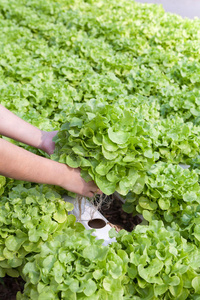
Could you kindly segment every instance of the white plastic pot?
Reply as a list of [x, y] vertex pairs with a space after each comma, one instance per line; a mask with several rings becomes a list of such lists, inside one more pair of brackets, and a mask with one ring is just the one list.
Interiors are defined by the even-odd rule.
[[70, 213], [75, 215], [76, 218], [78, 222], [82, 223], [86, 229], [95, 229], [93, 235], [95, 235], [97, 239], [102, 239], [104, 240], [103, 245], [107, 245], [111, 243], [116, 241], [115, 237], [111, 239], [109, 236], [109, 231], [112, 227], [108, 224], [108, 220], [95, 208], [95, 206], [86, 199], [84, 197], [80, 204], [77, 200], [71, 197], [65, 195], [64, 200], [73, 204], [74, 208]]

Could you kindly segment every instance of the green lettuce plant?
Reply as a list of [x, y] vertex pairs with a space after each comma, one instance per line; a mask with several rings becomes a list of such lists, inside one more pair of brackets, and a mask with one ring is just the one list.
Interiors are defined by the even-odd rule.
[[[199, 79], [200, 70], [199, 39], [200, 23], [199, 19], [189, 20], [165, 12], [161, 6], [151, 5], [142, 5], [132, 0], [96, 0], [92, 1], [74, 0], [45, 1], [41, 0], [0, 0], [0, 23], [1, 33], [0, 56], [0, 102], [23, 119], [44, 130], [59, 130], [56, 141], [56, 151], [53, 159], [66, 163], [73, 167], [80, 167], [85, 180], [93, 179], [107, 195], [117, 191], [125, 196], [130, 191], [134, 193], [134, 198], [126, 203], [132, 210], [136, 208], [150, 221], [155, 217], [164, 221], [165, 226], [170, 225], [174, 231], [179, 230], [184, 237], [199, 245], [199, 188], [197, 176], [198, 172], [199, 136]], [[69, 235], [63, 233], [63, 226], [67, 228], [72, 237], [76, 231], [74, 261], [79, 262], [73, 270], [67, 269], [73, 282], [67, 278], [63, 285], [59, 283], [63, 269], [56, 259], [52, 273], [48, 274], [50, 257], [43, 263], [44, 257], [29, 261], [30, 271], [25, 267], [25, 276], [27, 283], [23, 297], [27, 299], [41, 297], [51, 299], [62, 296], [68, 299], [86, 298], [98, 299], [174, 299], [199, 299], [199, 276], [195, 264], [194, 256], [199, 257], [194, 246], [186, 245], [177, 233], [175, 239], [171, 228], [168, 233], [164, 228], [158, 234], [159, 238], [155, 239], [154, 227], [142, 227], [137, 236], [123, 232], [115, 245], [117, 253], [110, 250], [104, 250], [89, 237], [80, 225], [75, 225], [73, 216], [67, 216], [68, 206], [64, 205], [59, 194], [45, 188], [35, 187], [29, 184], [23, 189], [18, 181], [14, 190], [9, 194], [13, 182], [5, 186], [3, 176], [0, 180], [0, 194], [5, 190], [0, 203], [1, 214], [0, 262], [2, 276], [7, 273], [13, 276], [19, 274], [12, 271], [23, 265], [29, 254], [40, 253], [41, 246], [48, 243], [57, 232], [61, 235], [56, 237], [58, 243], [51, 247], [59, 259], [59, 245], [69, 250], [62, 239], [62, 233], [69, 241]], [[100, 259], [93, 255], [93, 261], [78, 245], [87, 239], [87, 249], [91, 248], [92, 243], [107, 254], [102, 268]], [[135, 275], [135, 254], [130, 254], [131, 262], [128, 261], [129, 252], [135, 253], [134, 240], [138, 240], [136, 247], [141, 247], [137, 258], [143, 266], [137, 266], [140, 275]], [[76, 280], [80, 279], [82, 265], [87, 268], [90, 278], [83, 277], [84, 284], [79, 286]], [[197, 171], [181, 171], [177, 163], [189, 163]], [[143, 254], [144, 243], [152, 246], [148, 250], [148, 257]], [[106, 273], [101, 274], [101, 269], [106, 266]], [[150, 280], [158, 280], [162, 285]], [[97, 266], [97, 273], [92, 269]], [[123, 244], [124, 250], [118, 248]]]
[[17, 300], [25, 300], [29, 299], [40, 300], [47, 298], [52, 299], [93, 299], [97, 300], [104, 299], [112, 300], [117, 299], [147, 299], [151, 300], [161, 299], [165, 300], [170, 299], [198, 299], [200, 294], [199, 284], [200, 280], [200, 275], [199, 271], [200, 263], [200, 253], [198, 248], [194, 245], [189, 243], [180, 236], [179, 232], [172, 230], [167, 230], [163, 225], [161, 221], [155, 221], [149, 226], [137, 226], [133, 232], [129, 233], [124, 230], [117, 234], [114, 229], [111, 236], [116, 237], [117, 242], [108, 247], [102, 246], [102, 241], [98, 241], [91, 235], [89, 231], [84, 231], [82, 227], [78, 227], [74, 230], [65, 228], [62, 235], [54, 234], [54, 238], [50, 241], [45, 242], [41, 247], [41, 252], [29, 258], [28, 262], [24, 267], [22, 272], [26, 282], [24, 293], [18, 293]]
[[4, 176], [0, 176], [0, 194], [1, 196], [4, 192], [4, 187], [6, 183], [6, 180]]
[[118, 299], [123, 298], [125, 288], [124, 285], [127, 280], [125, 276], [126, 266], [124, 258], [126, 253], [122, 252], [118, 254], [112, 249], [108, 247], [102, 246], [103, 240], [97, 240], [92, 236], [90, 231], [86, 231], [78, 222], [74, 229], [68, 227], [63, 229], [62, 234], [55, 233], [52, 240], [43, 244], [39, 253], [29, 258], [22, 271], [23, 276], [26, 281], [25, 289], [23, 294], [18, 293], [17, 298], [19, 300], [32, 299], [39, 300], [47, 298], [50, 299], [110, 299]]
[[129, 193], [124, 207], [127, 212], [133, 211], [135, 213], [141, 213], [146, 220], [150, 222], [155, 219], [163, 221], [166, 226], [172, 226], [179, 230], [185, 238], [193, 242], [199, 246], [200, 238], [200, 188], [198, 175], [195, 170], [184, 169], [180, 166], [162, 162], [159, 162], [153, 166], [148, 172], [146, 183], [142, 193], [138, 194]]
[[186, 162], [197, 156], [199, 152], [200, 138], [200, 128], [190, 123], [184, 123], [184, 120], [178, 117], [163, 120], [158, 117], [156, 106], [150, 103], [137, 102], [137, 107], [126, 99], [112, 103], [108, 103], [99, 99], [93, 99], [89, 100], [85, 103], [75, 104], [73, 109], [69, 112], [66, 118], [69, 121], [62, 125], [60, 131], [54, 139], [55, 143], [55, 152], [52, 156], [53, 159], [66, 164], [72, 167], [80, 167], [82, 170], [82, 176], [87, 180], [94, 180], [100, 189], [106, 194], [111, 194], [116, 191], [125, 196], [130, 191], [139, 194], [143, 191], [147, 178], [147, 173], [156, 162], [161, 161], [166, 161], [174, 163]]
[[127, 292], [128, 296], [123, 299], [133, 299], [137, 300], [142, 299], [161, 299], [165, 300], [172, 299], [177, 299], [181, 300], [188, 299], [199, 299], [200, 292], [199, 285], [200, 281], [199, 264], [199, 249], [182, 238], [179, 232], [164, 227], [162, 221], [154, 221], [148, 226], [137, 226], [135, 230], [129, 233], [124, 230], [121, 231], [117, 234], [114, 230], [111, 237], [115, 236], [118, 242], [111, 245], [117, 253], [123, 251], [126, 253], [127, 265], [127, 274], [130, 280], [127, 285]]
[[45, 241], [51, 239], [54, 232], [61, 232], [63, 227], [71, 226], [73, 229], [73, 224], [75, 221], [74, 215], [68, 216], [68, 211], [72, 209], [72, 204], [64, 202], [59, 194], [47, 187], [26, 188], [21, 185], [16, 185], [9, 194], [9, 197], [2, 197], [0, 204], [1, 215], [0, 218], [0, 277], [4, 277], [7, 274], [14, 277], [20, 276], [18, 268], [24, 264], [26, 260], [26, 256], [32, 253], [40, 252], [41, 244]]

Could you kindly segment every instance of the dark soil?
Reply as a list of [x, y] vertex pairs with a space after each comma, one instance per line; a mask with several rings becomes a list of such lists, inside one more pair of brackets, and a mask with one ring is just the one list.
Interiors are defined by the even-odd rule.
[[117, 198], [115, 197], [117, 196], [112, 195], [112, 200], [103, 202], [99, 210], [105, 218], [109, 221], [110, 225], [115, 225], [117, 226], [112, 226], [118, 231], [124, 229], [130, 232], [134, 229], [136, 225], [140, 224], [142, 221], [142, 217], [138, 215], [137, 216], [133, 216], [132, 214], [127, 213], [123, 211], [122, 206], [123, 205], [122, 201]]
[[14, 278], [7, 276], [3, 277], [5, 278], [0, 278], [0, 300], [16, 300], [16, 295], [18, 291], [20, 291], [22, 292], [24, 288], [24, 283], [25, 283], [21, 277], [15, 278]]

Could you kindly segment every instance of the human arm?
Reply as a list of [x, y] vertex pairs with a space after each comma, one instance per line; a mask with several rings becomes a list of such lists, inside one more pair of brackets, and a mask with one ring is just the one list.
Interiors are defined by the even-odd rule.
[[[73, 169], [68, 166], [34, 154], [8, 142], [4, 139], [0, 139], [0, 174], [14, 179], [39, 183], [57, 185], [62, 187], [67, 190], [84, 196], [91, 197], [98, 191], [98, 193], [102, 193], [97, 187], [93, 181], [88, 182], [86, 183], [80, 174], [80, 169]], [[0, 134], [42, 150], [51, 155], [54, 151], [55, 145], [52, 139], [58, 131], [48, 132], [43, 131], [21, 119], [1, 105], [0, 106]]]
[[4, 106], [0, 105], [0, 134], [7, 137], [11, 138], [15, 140], [34, 147], [42, 150], [49, 154], [49, 155], [53, 153], [54, 149], [54, 143], [51, 139], [56, 135], [57, 131], [48, 132], [44, 131], [41, 130], [20, 118], [4, 107]]
[[[46, 184], [57, 185], [69, 191], [77, 193], [84, 196], [91, 197], [96, 193], [98, 188], [93, 181], [87, 182], [87, 184], [80, 175], [80, 169], [73, 169], [64, 164], [56, 162], [46, 158], [42, 157], [30, 152], [7, 141], [3, 139], [0, 139], [0, 174], [14, 179], [33, 182]], [[97, 193], [101, 193], [100, 191]]]

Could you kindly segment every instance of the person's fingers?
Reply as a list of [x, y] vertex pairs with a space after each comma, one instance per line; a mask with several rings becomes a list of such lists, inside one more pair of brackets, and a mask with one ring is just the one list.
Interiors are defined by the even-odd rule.
[[98, 188], [94, 182], [95, 181], [90, 182], [92, 183], [92, 186], [90, 191], [94, 193], [95, 194], [102, 194], [103, 192]]
[[95, 194], [103, 194], [103, 193], [98, 187], [95, 192]]
[[96, 195], [92, 192], [89, 192], [88, 197], [90, 197], [90, 198], [95, 196]]
[[53, 131], [49, 132], [45, 131], [42, 131], [41, 143], [38, 148], [44, 151], [49, 155], [53, 154], [55, 149], [55, 142], [52, 140], [54, 136], [59, 132], [57, 131]]
[[[67, 190], [74, 192], [82, 196], [89, 197], [93, 197], [97, 194], [103, 194], [103, 193], [98, 187], [95, 183], [96, 182], [92, 181], [86, 182], [81, 176], [81, 172], [80, 168], [72, 168], [66, 165], [65, 165], [67, 172], [66, 180], [64, 180], [62, 184], [59, 186], [61, 186]], [[64, 179], [66, 178], [64, 177], [63, 177]], [[69, 175], [70, 173], [70, 177]]]
[[98, 188], [91, 190], [88, 191], [88, 190], [82, 193], [82, 196], [88, 197], [92, 198], [90, 197], [95, 197], [95, 195], [99, 194], [103, 194], [103, 192]]
[[93, 193], [95, 192], [89, 191], [85, 192], [84, 192], [79, 195], [82, 197], [87, 197], [91, 198], [94, 197], [95, 194]]

